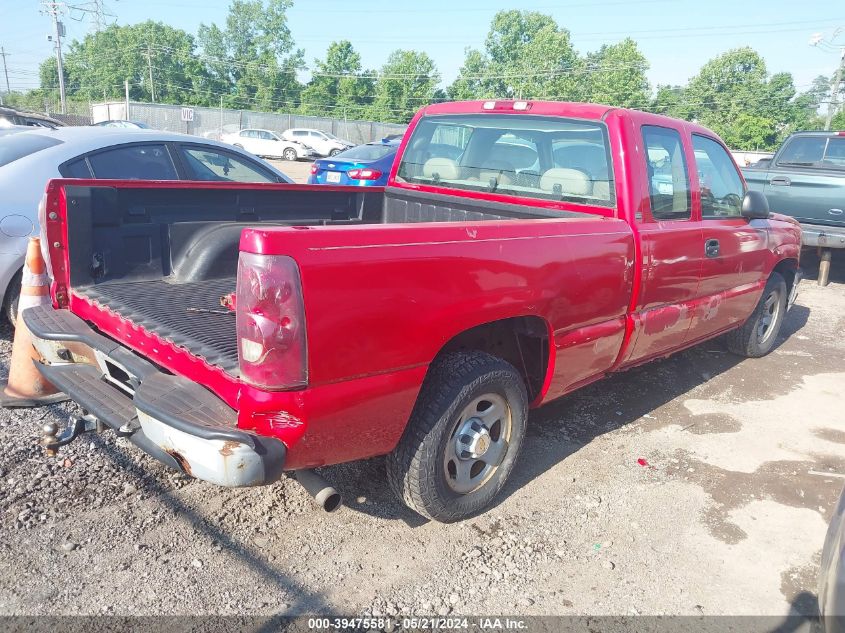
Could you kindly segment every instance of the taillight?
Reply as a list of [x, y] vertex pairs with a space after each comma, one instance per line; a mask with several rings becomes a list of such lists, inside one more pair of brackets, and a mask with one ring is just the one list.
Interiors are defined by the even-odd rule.
[[347, 174], [350, 179], [361, 180], [378, 180], [382, 175], [382, 171], [371, 169], [354, 169], [348, 171]]
[[239, 346], [239, 362], [241, 377], [246, 382], [268, 390], [280, 390], [300, 388], [307, 384], [307, 353], [304, 309], [299, 272], [295, 262], [291, 257], [262, 255], [241, 252], [239, 257], [236, 300], [236, 323]]
[[318, 167], [316, 163], [315, 163], [311, 165], [310, 172], [313, 175], [317, 174], [318, 170]]

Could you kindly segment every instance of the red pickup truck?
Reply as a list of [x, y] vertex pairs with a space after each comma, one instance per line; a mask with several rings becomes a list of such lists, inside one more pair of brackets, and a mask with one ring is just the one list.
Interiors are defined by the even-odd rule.
[[433, 519], [452, 522], [477, 513], [491, 502], [512, 470], [524, 438], [528, 410], [605, 376], [726, 333], [727, 348], [746, 357], [762, 356], [772, 348], [799, 281], [800, 226], [787, 217], [770, 214], [763, 194], [748, 191], [726, 147], [715, 134], [701, 126], [641, 112], [588, 104], [518, 101], [441, 103], [423, 108], [409, 126], [386, 188], [60, 180], [49, 183], [41, 222], [49, 243], [54, 308], [32, 308], [22, 315], [43, 358], [38, 369], [87, 412], [53, 446], [94, 425], [112, 428], [151, 455], [198, 478], [228, 486], [266, 485], [288, 470], [313, 483], [315, 467], [386, 454], [389, 485], [408, 506]]

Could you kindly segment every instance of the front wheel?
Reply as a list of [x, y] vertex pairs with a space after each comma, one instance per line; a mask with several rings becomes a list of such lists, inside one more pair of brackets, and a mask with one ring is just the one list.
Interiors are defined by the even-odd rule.
[[488, 506], [507, 480], [519, 452], [525, 434], [528, 398], [523, 380], [515, 368], [503, 360], [482, 352], [462, 352], [445, 355], [432, 364], [404, 434], [396, 448], [387, 458], [388, 479], [394, 492], [410, 508], [427, 517], [442, 522], [454, 522], [476, 514]]
[[337, 149], [333, 149], [329, 151], [329, 156], [333, 157], [340, 153], [343, 150]]
[[730, 352], [743, 356], [754, 358], [763, 356], [769, 353], [774, 346], [785, 316], [787, 303], [787, 288], [785, 280], [779, 273], [773, 272], [768, 280], [758, 303], [748, 320], [739, 328], [727, 334], [726, 343]]
[[289, 148], [284, 150], [282, 158], [287, 161], [293, 161], [297, 160], [297, 155], [296, 150], [292, 149], [293, 148]]

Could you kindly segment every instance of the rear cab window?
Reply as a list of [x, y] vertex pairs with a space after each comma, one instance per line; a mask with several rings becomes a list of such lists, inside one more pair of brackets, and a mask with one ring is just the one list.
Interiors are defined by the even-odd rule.
[[502, 195], [607, 207], [615, 207], [615, 191], [609, 155], [607, 132], [603, 123], [558, 117], [519, 115], [461, 115], [433, 115], [423, 118], [415, 128], [405, 150], [397, 174], [396, 181], [462, 191], [476, 191]]
[[397, 145], [375, 144], [364, 144], [352, 148], [336, 155], [333, 160], [375, 161], [385, 157], [397, 151]]
[[48, 148], [62, 144], [62, 140], [39, 134], [32, 134], [28, 132], [19, 133], [3, 137], [0, 141], [0, 167], [8, 164], [12, 162]]

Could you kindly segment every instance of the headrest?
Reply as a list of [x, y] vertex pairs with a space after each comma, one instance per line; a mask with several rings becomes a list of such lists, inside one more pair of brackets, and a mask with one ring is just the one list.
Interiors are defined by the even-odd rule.
[[540, 189], [544, 191], [555, 192], [555, 186], [559, 185], [562, 194], [581, 196], [589, 195], [592, 190], [592, 183], [587, 174], [578, 170], [566, 168], [553, 168], [546, 171], [542, 176], [540, 180]]
[[460, 175], [460, 168], [456, 161], [448, 158], [438, 157], [427, 160], [423, 166], [423, 176], [427, 178], [436, 178], [448, 180], [458, 179]]

